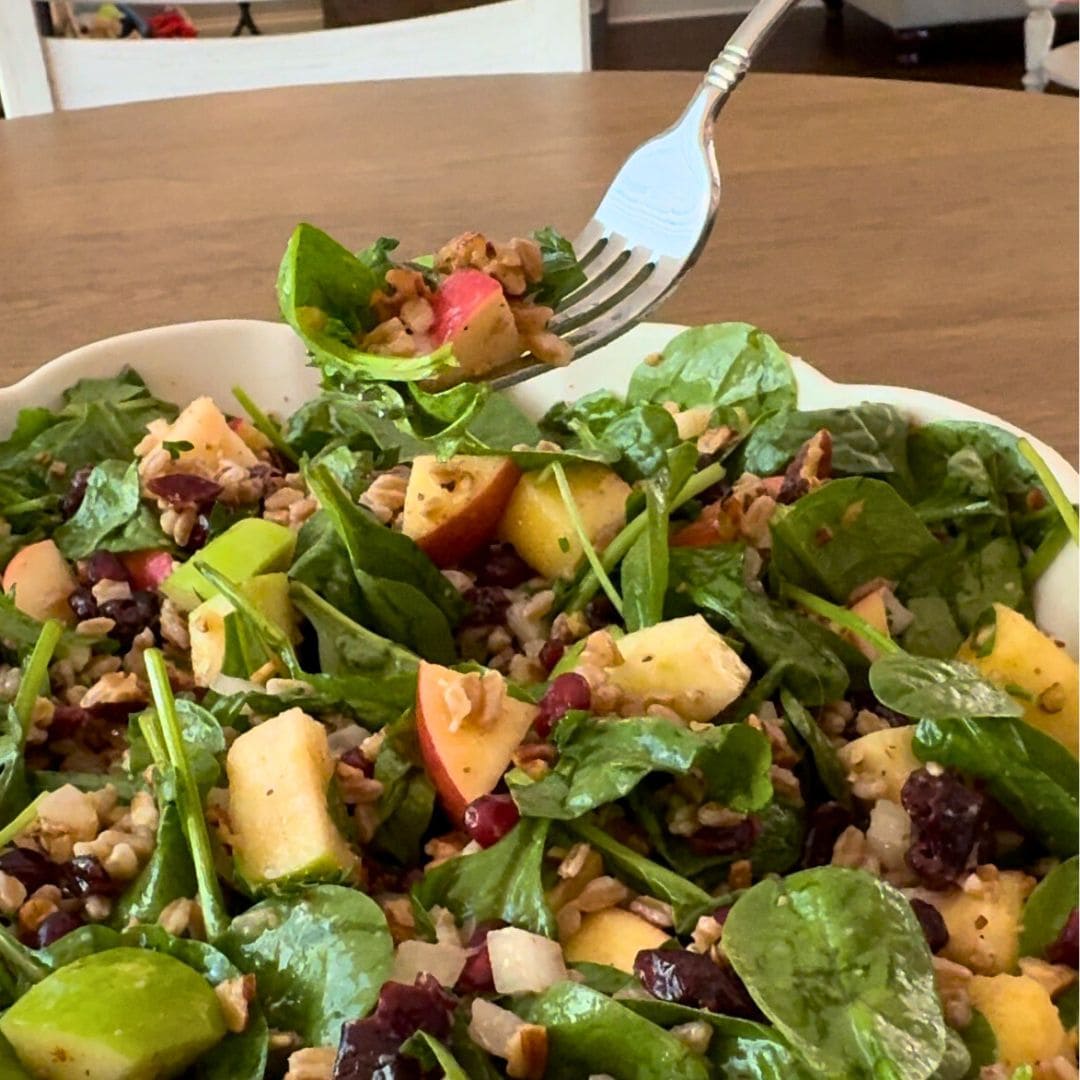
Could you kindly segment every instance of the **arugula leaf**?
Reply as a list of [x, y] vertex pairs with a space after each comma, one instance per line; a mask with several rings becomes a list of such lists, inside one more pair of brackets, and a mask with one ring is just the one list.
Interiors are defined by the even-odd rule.
[[795, 406], [797, 389], [787, 356], [769, 335], [745, 323], [721, 323], [692, 328], [684, 331], [668, 343], [658, 363], [644, 363], [635, 370], [629, 385], [628, 399], [631, 404], [674, 402], [682, 408], [708, 404], [718, 409], [718, 419], [743, 431], [759, 414]]
[[316, 227], [303, 223], [295, 227], [278, 270], [277, 293], [282, 316], [303, 340], [315, 365], [321, 369], [325, 377], [340, 388], [353, 387], [374, 381], [412, 381], [430, 377], [454, 365], [453, 350], [448, 344], [427, 355], [410, 358], [387, 357], [364, 352], [357, 345], [357, 335], [375, 324], [369, 301], [385, 281], [385, 269], [379, 259], [357, 257]]
[[683, 1080], [708, 1080], [711, 1074], [707, 1063], [677, 1038], [620, 1003], [588, 987], [563, 981], [518, 1006], [518, 1011], [527, 1021], [545, 1026], [548, 1034], [548, 1068], [553, 1076], [584, 1076], [602, 1073], [616, 1075], [622, 1080], [653, 1080], [676, 1076]]
[[[945, 1026], [935, 988], [931, 956], [910, 905], [900, 892], [865, 872], [824, 867], [759, 882], [736, 900], [724, 924], [723, 950], [757, 1004], [816, 1074], [838, 1077], [896, 1076], [902, 1080], [925, 1080], [941, 1062], [945, 1047]], [[891, 1074], [874, 1071], [880, 1061], [891, 1065]]]
[[915, 730], [913, 749], [919, 760], [936, 762], [982, 780], [991, 794], [1024, 829], [1044, 843], [1051, 852], [1066, 856], [1076, 854], [1080, 817], [1077, 792], [1078, 768], [1076, 759], [1055, 740], [1022, 721], [1004, 718], [982, 720], [966, 717], [921, 720]]
[[539, 244], [543, 262], [543, 277], [532, 298], [536, 304], [554, 307], [585, 282], [586, 276], [580, 265], [570, 242], [550, 225], [533, 232], [532, 237]]
[[1077, 904], [1077, 898], [1080, 893], [1080, 859], [1074, 856], [1055, 867], [1036, 887], [1025, 903], [1020, 935], [1019, 950], [1021, 956], [1044, 957], [1047, 948], [1056, 941]]
[[359, 891], [335, 884], [305, 887], [293, 896], [264, 900], [233, 919], [218, 946], [240, 970], [256, 976], [261, 1001], [273, 1028], [296, 1031], [307, 1045], [336, 1045], [343, 1022], [363, 1017], [375, 1005], [381, 985], [389, 978], [393, 964], [393, 943], [384, 914], [376, 902]]
[[830, 481], [799, 499], [786, 513], [774, 515], [771, 525], [774, 541], [774, 557], [783, 576], [800, 585], [808, 579], [819, 584], [838, 602], [845, 603], [854, 589], [878, 577], [893, 580], [900, 578], [912, 564], [933, 554], [939, 545], [908, 504], [886, 482], [861, 476]]
[[958, 718], [1021, 717], [1023, 708], [1006, 693], [991, 683], [972, 665], [956, 660], [939, 660], [896, 652], [879, 657], [870, 667], [869, 682], [875, 696], [886, 707], [911, 718], [936, 720]]
[[446, 908], [460, 921], [470, 917], [476, 920], [501, 919], [512, 925], [551, 937], [556, 935], [555, 919], [545, 899], [541, 873], [549, 821], [537, 819], [522, 819], [506, 836], [490, 847], [472, 854], [453, 857], [428, 871], [413, 889], [414, 900], [427, 910], [438, 904]]
[[791, 692], [783, 688], [780, 693], [783, 715], [806, 744], [811, 754], [818, 775], [827, 792], [844, 807], [851, 807], [851, 793], [846, 770], [840, 761], [836, 749], [815, 720]]
[[569, 820], [628, 794], [647, 774], [656, 771], [685, 776], [693, 769], [703, 780], [705, 798], [744, 813], [762, 808], [773, 798], [769, 772], [772, 759], [768, 741], [760, 732], [745, 724], [720, 725], [695, 733], [662, 717], [649, 716], [612, 720], [594, 718], [581, 713], [570, 713], [561, 720], [553, 736], [560, 755], [556, 766], [536, 781], [518, 768], [507, 774], [506, 782], [521, 812], [527, 816]]

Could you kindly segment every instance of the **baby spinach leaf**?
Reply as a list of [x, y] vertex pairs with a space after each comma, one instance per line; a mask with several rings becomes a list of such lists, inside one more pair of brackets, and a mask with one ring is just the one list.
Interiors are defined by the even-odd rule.
[[846, 807], [851, 806], [851, 794], [846, 770], [840, 761], [836, 749], [811, 715], [790, 691], [783, 689], [781, 695], [783, 715], [807, 745], [813, 759], [817, 774], [826, 790], [837, 802]]
[[373, 845], [386, 852], [404, 866], [413, 866], [419, 861], [422, 838], [429, 825], [435, 809], [435, 790], [424, 768], [418, 742], [414, 716], [410, 710], [386, 727], [382, 746], [375, 763], [375, 778], [384, 786], [377, 805], [379, 826], [372, 840]]
[[939, 544], [895, 489], [883, 481], [862, 476], [831, 481], [799, 499], [786, 513], [775, 515], [771, 527], [783, 575], [798, 583], [807, 579], [822, 585], [835, 601], [845, 603], [853, 590], [877, 577], [898, 580], [914, 562], [934, 554]]
[[319, 229], [304, 223], [297, 226], [289, 241], [279, 269], [276, 291], [282, 316], [303, 340], [315, 364], [330, 382], [340, 388], [355, 387], [371, 381], [411, 381], [431, 377], [454, 364], [452, 348], [447, 345], [426, 356], [407, 358], [380, 356], [364, 352], [357, 346], [357, 334], [374, 326], [375, 318], [369, 306], [373, 293], [385, 283], [385, 269], [380, 260], [367, 260], [356, 256]]
[[352, 570], [347, 549], [338, 534], [330, 515], [320, 510], [307, 521], [300, 530], [295, 558], [289, 570], [290, 580], [303, 584], [326, 601], [336, 610], [355, 623], [366, 616], [363, 596]]
[[654, 625], [663, 619], [664, 600], [668, 584], [669, 549], [668, 544], [668, 499], [665, 485], [650, 480], [646, 485], [645, 530], [635, 542], [623, 560], [620, 579], [624, 604], [623, 617], [629, 632]]
[[[40, 638], [44, 624], [21, 611], [15, 606], [13, 593], [0, 593], [0, 642], [7, 649], [20, 657], [32, 650]], [[106, 641], [100, 637], [80, 634], [65, 630], [61, 635], [56, 645], [55, 656], [61, 659], [66, 657], [73, 648], [89, 647], [96, 652], [110, 652]]]
[[569, 965], [580, 977], [581, 982], [592, 989], [610, 996], [631, 988], [637, 990], [640, 985], [635, 976], [615, 967], [605, 964], [586, 962], [579, 962]]
[[797, 393], [795, 381], [786, 355], [770, 336], [745, 323], [721, 323], [692, 328], [684, 331], [668, 343], [658, 363], [645, 362], [636, 369], [630, 381], [628, 399], [631, 404], [674, 402], [682, 408], [703, 405], [714, 406], [723, 421], [741, 429], [762, 413], [793, 407]]
[[909, 903], [899, 891], [866, 873], [828, 866], [796, 873], [784, 879], [764, 879], [737, 899], [724, 924], [723, 950], [760, 1008], [816, 1073], [833, 1077], [874, 1078], [876, 1063], [887, 1062], [899, 1080], [926, 1080], [938, 1066], [945, 1050], [945, 1026], [935, 988], [931, 957]]
[[161, 809], [154, 850], [149, 860], [118, 900], [111, 918], [112, 925], [121, 930], [132, 921], [153, 924], [166, 906], [176, 899], [190, 897], [196, 893], [197, 883], [194, 870], [184, 837], [179, 811], [173, 803], [167, 801]]
[[906, 651], [915, 655], [947, 660], [954, 656], [962, 643], [963, 635], [957, 626], [947, 601], [939, 596], [912, 597], [905, 604], [915, 618], [901, 636], [901, 644]]
[[520, 1005], [517, 1010], [527, 1021], [545, 1026], [548, 1034], [548, 1071], [552, 1076], [586, 1076], [599, 1073], [617, 1076], [622, 1080], [655, 1080], [676, 1076], [683, 1080], [709, 1080], [710, 1070], [704, 1059], [689, 1049], [677, 1038], [620, 1003], [588, 987], [563, 981]]
[[532, 298], [537, 304], [555, 307], [571, 293], [585, 283], [586, 277], [580, 265], [570, 242], [550, 225], [534, 232], [531, 237], [539, 244], [543, 262], [543, 277]]
[[556, 928], [554, 917], [546, 902], [541, 874], [545, 846], [549, 824], [547, 820], [523, 819], [505, 836], [489, 848], [467, 855], [460, 855], [449, 859], [427, 872], [413, 890], [414, 899], [426, 910], [438, 904], [451, 911], [459, 921], [469, 918], [478, 920], [501, 919], [512, 925], [551, 937], [555, 936]]
[[983, 1067], [991, 1066], [999, 1060], [998, 1045], [996, 1035], [983, 1013], [973, 1008], [971, 1019], [967, 1026], [962, 1030], [961, 1034], [970, 1058], [969, 1072], [965, 1075], [965, 1080], [974, 1080]]
[[962, 661], [916, 657], [897, 651], [880, 657], [870, 666], [869, 681], [875, 696], [886, 707], [914, 719], [942, 719], [972, 717], [1020, 717], [1024, 711], [1013, 698], [990, 682], [973, 666]]
[[1021, 928], [1019, 950], [1021, 956], [1043, 957], [1047, 948], [1056, 941], [1072, 912], [1077, 906], [1077, 900], [1080, 890], [1079, 859], [1074, 856], [1055, 867], [1037, 886], [1025, 903]]
[[950, 1027], [946, 1027], [946, 1033], [945, 1048], [942, 1059], [937, 1068], [932, 1075], [931, 1080], [964, 1080], [969, 1076], [972, 1066], [971, 1055], [962, 1037]]
[[768, 741], [760, 732], [745, 724], [718, 725], [697, 733], [661, 717], [652, 716], [607, 720], [572, 712], [560, 721], [554, 736], [560, 755], [555, 767], [538, 780], [532, 780], [518, 768], [507, 774], [507, 784], [523, 815], [569, 820], [628, 794], [649, 772], [659, 771], [683, 776], [694, 770], [704, 779], [704, 798], [743, 812], [760, 809], [773, 798], [769, 772], [772, 759]]
[[1061, 744], [1021, 720], [1003, 718], [982, 720], [958, 717], [920, 720], [915, 732], [912, 750], [919, 759], [951, 767], [983, 781], [987, 789], [1027, 832], [1039, 839], [1051, 852], [1066, 856], [1076, 854], [1080, 817], [1077, 793], [1077, 761]]
[[419, 1060], [425, 1070], [441, 1070], [442, 1080], [470, 1080], [469, 1076], [458, 1063], [450, 1050], [426, 1031], [419, 1030], [402, 1044], [401, 1052]]
[[338, 885], [322, 885], [305, 888], [292, 896], [265, 900], [233, 919], [219, 946], [239, 970], [256, 975], [260, 998], [272, 1027], [297, 1032], [307, 1045], [337, 1045], [342, 1023], [365, 1016], [375, 1004], [382, 984], [389, 978], [393, 963], [393, 943], [384, 915], [376, 902], [361, 892]]
[[[225, 737], [218, 719], [211, 713], [194, 702], [183, 698], [175, 700], [175, 707], [180, 733], [194, 779], [200, 791], [204, 793], [218, 780], [221, 770], [219, 759], [225, 750]], [[137, 776], [154, 761], [145, 726], [154, 723], [154, 717], [144, 712], [131, 719], [128, 736], [129, 748], [128, 768], [131, 776]]]

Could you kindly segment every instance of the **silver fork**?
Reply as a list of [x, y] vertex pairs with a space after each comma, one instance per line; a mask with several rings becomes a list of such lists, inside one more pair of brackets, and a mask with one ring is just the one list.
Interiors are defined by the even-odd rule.
[[[702, 251], [713, 225], [720, 199], [720, 177], [714, 151], [713, 125], [724, 102], [749, 69], [751, 60], [796, 0], [759, 0], [715, 59], [680, 118], [670, 128], [639, 146], [621, 167], [588, 224], [572, 244], [588, 280], [562, 301], [549, 327], [573, 346], [577, 357], [605, 345], [639, 321], [675, 288]], [[534, 362], [492, 380], [495, 388], [505, 388], [551, 369], [549, 365]]]

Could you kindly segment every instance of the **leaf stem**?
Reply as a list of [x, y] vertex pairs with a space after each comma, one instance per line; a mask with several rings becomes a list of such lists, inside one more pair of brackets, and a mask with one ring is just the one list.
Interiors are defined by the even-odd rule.
[[38, 806], [49, 792], [42, 792], [37, 796], [0, 830], [0, 849], [6, 847], [12, 840], [29, 826], [37, 818]]
[[26, 665], [14, 702], [14, 711], [20, 725], [24, 742], [29, 732], [35, 703], [48, 674], [49, 665], [63, 632], [62, 626], [58, 620], [50, 619], [44, 624]]
[[1075, 508], [1065, 493], [1059, 481], [1045, 461], [1026, 438], [1019, 438], [1017, 445], [1019, 452], [1033, 468], [1050, 497], [1074, 542], [1080, 544], [1080, 519]]
[[851, 631], [871, 644], [883, 653], [901, 653], [901, 649], [888, 635], [883, 634], [859, 616], [848, 609], [827, 601], [804, 589], [790, 584], [785, 584], [782, 589], [783, 595], [806, 609], [827, 619]]
[[240, 386], [233, 386], [232, 391], [233, 395], [248, 414], [254, 427], [269, 440], [278, 452], [293, 464], [297, 464], [299, 459], [282, 435], [278, 426], [253, 400]]
[[1069, 540], [1069, 530], [1063, 522], [1057, 522], [1054, 527], [1050, 530], [1022, 568], [1023, 584], [1029, 589], [1034, 585], [1053, 562]]
[[588, 536], [562, 464], [556, 461], [551, 467], [560, 494], [589, 565], [599, 584], [621, 617], [623, 610], [622, 601], [607, 573], [594, 546]]
[[200, 795], [187, 757], [165, 662], [160, 650], [153, 648], [145, 652], [146, 669], [166, 751], [176, 777], [183, 829], [189, 846], [195, 870], [201, 907], [209, 941], [215, 942], [227, 929], [228, 919], [216, 871]]

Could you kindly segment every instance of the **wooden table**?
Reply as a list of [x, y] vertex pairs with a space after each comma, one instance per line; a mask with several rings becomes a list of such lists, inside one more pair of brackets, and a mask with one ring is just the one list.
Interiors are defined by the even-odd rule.
[[[0, 122], [0, 352], [7, 380], [82, 342], [153, 324], [227, 316], [275, 318], [274, 274], [286, 238], [297, 220], [311, 220], [357, 248], [380, 233], [399, 236], [405, 252], [422, 252], [465, 227], [502, 237], [550, 222], [571, 233], [588, 215], [625, 153], [673, 119], [696, 81], [692, 74], [604, 72], [586, 75], [427, 81], [304, 88], [148, 104]], [[698, 267], [657, 316], [687, 323], [731, 319], [752, 321], [836, 379], [907, 384], [963, 398], [1028, 428], [1077, 460], [1077, 109], [1075, 101], [1003, 91], [839, 78], [753, 75], [734, 97], [717, 127], [725, 189], [717, 229]]]

